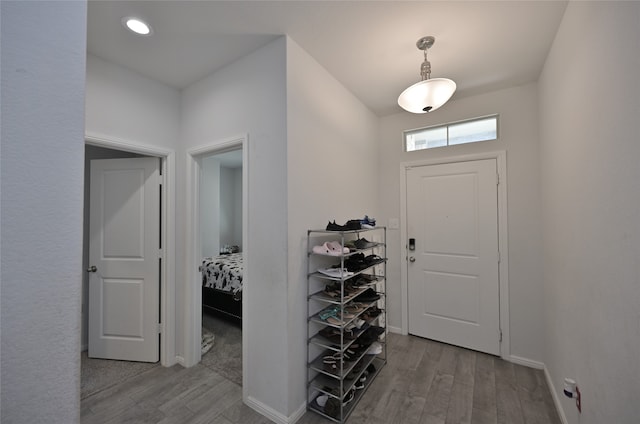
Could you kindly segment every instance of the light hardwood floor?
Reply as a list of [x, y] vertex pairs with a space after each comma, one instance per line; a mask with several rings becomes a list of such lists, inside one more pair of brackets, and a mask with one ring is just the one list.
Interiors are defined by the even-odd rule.
[[[415, 337], [389, 334], [388, 362], [364, 395], [348, 420], [349, 424], [365, 423], [372, 424], [406, 423], [451, 424], [471, 423], [528, 424], [561, 424], [542, 371], [512, 364], [495, 357]], [[187, 370], [177, 365], [171, 368], [158, 367], [82, 400], [82, 424], [151, 423], [265, 424], [271, 422], [242, 403], [242, 388], [205, 366], [200, 364]], [[308, 411], [298, 422], [302, 424], [331, 423], [318, 415]]]

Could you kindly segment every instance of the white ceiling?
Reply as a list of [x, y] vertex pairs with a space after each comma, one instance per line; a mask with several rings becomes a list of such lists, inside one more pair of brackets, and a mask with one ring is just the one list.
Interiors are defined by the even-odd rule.
[[[382, 116], [401, 111], [397, 103], [398, 93], [419, 80], [419, 67], [424, 57], [414, 44], [422, 35], [436, 36], [436, 43], [429, 51], [433, 77], [445, 77], [455, 80], [459, 88], [453, 98], [468, 96], [537, 80], [566, 7], [567, 1], [198, 1], [108, 1], [90, 0], [88, 10], [88, 52], [107, 60], [127, 67], [176, 88], [183, 88], [286, 33], [377, 115]], [[120, 21], [126, 16], [136, 16], [147, 20], [153, 27], [153, 36], [141, 37], [126, 31]]]

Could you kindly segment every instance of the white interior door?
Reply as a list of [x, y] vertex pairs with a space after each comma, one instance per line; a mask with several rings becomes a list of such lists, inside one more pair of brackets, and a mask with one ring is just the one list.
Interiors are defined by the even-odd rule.
[[497, 355], [500, 351], [497, 183], [496, 159], [415, 167], [407, 170], [407, 236], [414, 250], [408, 250], [408, 281], [409, 333], [423, 337]]
[[133, 361], [154, 362], [159, 361], [159, 337], [160, 237], [160, 187], [159, 162], [157, 158], [146, 157], [142, 158], [91, 160], [90, 215], [90, 239], [89, 320], [89, 340], [88, 353], [90, 357]]

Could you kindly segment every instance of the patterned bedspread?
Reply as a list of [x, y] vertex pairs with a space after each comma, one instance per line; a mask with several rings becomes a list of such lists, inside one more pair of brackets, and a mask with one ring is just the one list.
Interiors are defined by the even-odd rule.
[[204, 287], [209, 287], [225, 291], [229, 291], [236, 295], [242, 290], [242, 280], [243, 270], [242, 253], [237, 253], [233, 254], [229, 254], [206, 258], [203, 259], [201, 270], [202, 272], [202, 283]]

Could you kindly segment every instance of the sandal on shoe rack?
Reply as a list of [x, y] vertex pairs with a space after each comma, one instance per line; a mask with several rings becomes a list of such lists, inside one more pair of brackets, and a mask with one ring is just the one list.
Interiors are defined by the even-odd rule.
[[320, 311], [318, 314], [319, 317], [324, 320], [328, 317], [337, 317], [342, 311], [342, 318], [350, 319], [355, 317], [355, 315], [349, 313], [343, 312], [340, 305], [331, 305]]
[[365, 274], [359, 274], [358, 276], [353, 278], [349, 280], [352, 286], [357, 287], [361, 287], [377, 281], [378, 279], [375, 275]]
[[341, 343], [341, 336], [345, 342], [346, 341], [354, 340], [358, 336], [350, 329], [345, 329], [342, 331], [339, 329], [332, 327], [325, 327], [318, 332], [318, 334], [325, 338], [334, 343]]
[[340, 370], [342, 364], [343, 369], [348, 367], [350, 363], [352, 363], [357, 359], [356, 352], [350, 351], [348, 350], [343, 353], [337, 352], [333, 354], [328, 354], [323, 357], [323, 365], [325, 370], [337, 374]]
[[363, 311], [366, 309], [366, 305], [363, 304], [358, 302], [352, 302], [344, 307], [344, 311], [351, 313], [358, 313]]
[[373, 306], [361, 315], [361, 318], [367, 321], [371, 321], [379, 316], [382, 312], [382, 310], [376, 306]]
[[336, 375], [340, 373], [340, 364], [338, 360], [331, 355], [323, 357], [323, 366], [325, 370], [331, 373]]
[[[328, 296], [334, 298], [340, 298], [342, 295], [342, 291], [343, 289], [339, 283], [333, 283], [325, 285], [324, 293]], [[347, 297], [355, 293], [359, 290], [357, 288], [353, 287], [349, 284], [345, 283], [344, 286], [344, 296]]]

